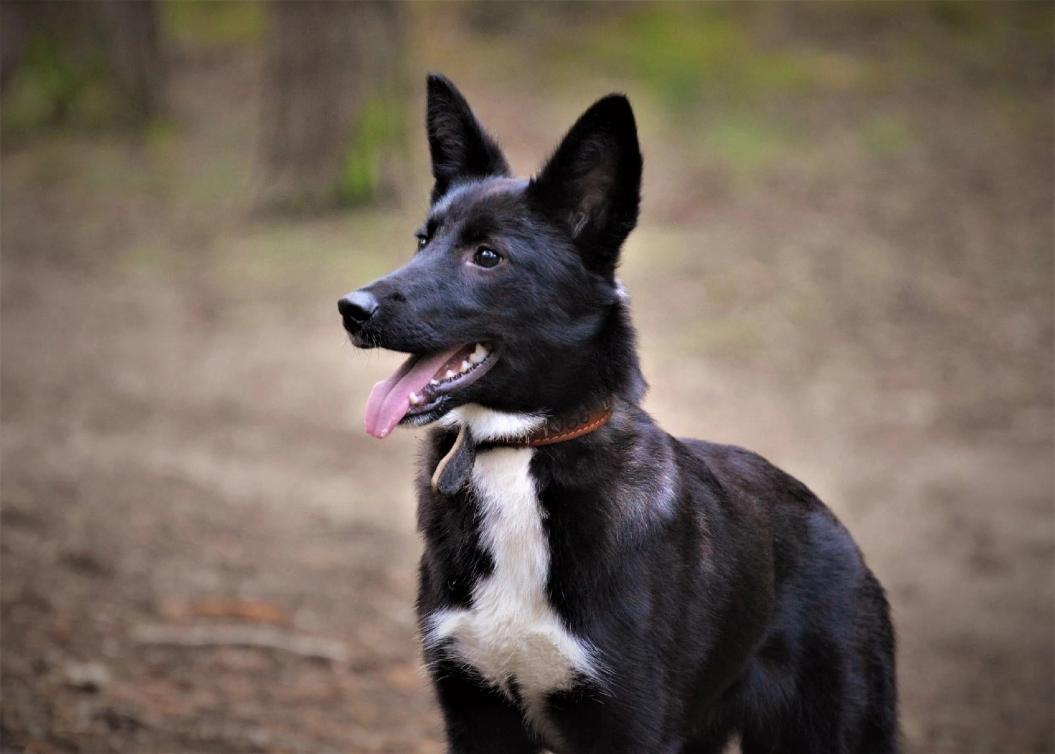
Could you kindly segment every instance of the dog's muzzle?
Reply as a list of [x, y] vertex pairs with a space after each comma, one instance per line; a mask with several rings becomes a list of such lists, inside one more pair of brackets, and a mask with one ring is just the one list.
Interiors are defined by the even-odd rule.
[[342, 317], [344, 328], [351, 334], [356, 334], [376, 312], [379, 307], [379, 301], [373, 294], [365, 290], [357, 290], [339, 299], [338, 304], [338, 309]]

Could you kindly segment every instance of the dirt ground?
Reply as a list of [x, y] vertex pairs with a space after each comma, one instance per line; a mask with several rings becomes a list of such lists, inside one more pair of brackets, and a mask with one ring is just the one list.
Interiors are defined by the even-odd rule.
[[[399, 362], [391, 355], [354, 352], [340, 330], [335, 300], [408, 255], [422, 203], [367, 209], [322, 218], [264, 221], [247, 216], [244, 198], [252, 187], [257, 85], [253, 60], [219, 57], [181, 67], [172, 84], [179, 129], [156, 143], [131, 143], [123, 137], [56, 134], [4, 151], [2, 181], [2, 750], [37, 752], [441, 752], [443, 735], [417, 651], [412, 607], [417, 553], [411, 489], [416, 437], [406, 430], [381, 443], [365, 436], [360, 420], [369, 386]], [[1053, 636], [1053, 164], [1050, 47], [1036, 53], [1042, 71], [1015, 63], [999, 91], [982, 88], [951, 58], [922, 85], [836, 91], [794, 104], [801, 140], [755, 169], [688, 157], [722, 142], [677, 131], [642, 97], [641, 132], [647, 159], [645, 216], [626, 251], [622, 275], [631, 294], [651, 389], [645, 405], [670, 432], [750, 446], [809, 484], [847, 524], [890, 595], [898, 632], [904, 730], [910, 753], [1053, 751]], [[515, 167], [526, 172], [608, 80], [504, 87], [504, 69], [485, 70], [432, 49], [510, 149]], [[410, 180], [424, 199], [427, 167], [419, 159]]]

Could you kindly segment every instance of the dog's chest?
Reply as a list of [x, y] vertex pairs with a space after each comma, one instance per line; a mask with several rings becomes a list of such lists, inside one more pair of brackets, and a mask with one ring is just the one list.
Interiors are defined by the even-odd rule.
[[548, 601], [546, 591], [550, 565], [550, 553], [541, 508], [529, 467], [534, 450], [530, 448], [497, 448], [477, 455], [472, 474], [475, 496], [480, 507], [480, 541], [492, 557], [495, 569], [472, 588], [472, 608], [440, 611], [431, 616], [426, 642], [447, 643], [448, 651], [507, 694], [514, 688], [529, 705], [548, 692], [569, 687], [577, 674], [594, 676], [594, 662], [587, 644], [569, 633]]

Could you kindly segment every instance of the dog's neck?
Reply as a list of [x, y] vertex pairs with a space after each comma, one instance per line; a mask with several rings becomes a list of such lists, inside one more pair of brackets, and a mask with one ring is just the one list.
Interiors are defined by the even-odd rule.
[[558, 415], [506, 413], [485, 408], [476, 404], [470, 404], [454, 409], [440, 422], [445, 425], [459, 428], [467, 428], [478, 447], [487, 446], [535, 447], [568, 441], [590, 433], [604, 425], [610, 417], [613, 409], [613, 399], [605, 398], [588, 405], [583, 405]]
[[551, 417], [540, 414], [517, 414], [500, 412], [471, 404], [452, 410], [442, 422], [447, 426], [458, 428], [458, 434], [452, 446], [438, 463], [431, 477], [432, 490], [452, 495], [463, 487], [471, 474], [477, 451], [484, 451], [497, 447], [515, 447], [528, 448], [552, 445], [577, 439], [593, 432], [606, 424], [613, 412], [613, 401], [607, 398], [602, 401]]
[[504, 438], [524, 438], [546, 425], [547, 419], [546, 415], [541, 413], [510, 413], [487, 408], [477, 404], [467, 404], [453, 409], [438, 421], [441, 426], [459, 429], [463, 427], [467, 428], [476, 442], [493, 441]]

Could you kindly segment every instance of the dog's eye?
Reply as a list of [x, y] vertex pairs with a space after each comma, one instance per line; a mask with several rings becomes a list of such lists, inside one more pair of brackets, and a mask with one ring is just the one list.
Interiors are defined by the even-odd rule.
[[424, 248], [428, 244], [429, 240], [428, 234], [420, 233], [416, 234], [417, 242], [417, 246], [419, 250]]
[[473, 258], [474, 264], [486, 268], [493, 268], [500, 262], [502, 258], [497, 252], [490, 248], [485, 246], [481, 246], [476, 251]]

